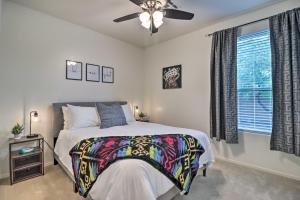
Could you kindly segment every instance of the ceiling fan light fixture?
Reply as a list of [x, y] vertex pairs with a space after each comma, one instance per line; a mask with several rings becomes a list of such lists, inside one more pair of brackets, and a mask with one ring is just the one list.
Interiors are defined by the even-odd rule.
[[163, 24], [163, 19], [164, 15], [162, 11], [155, 11], [153, 14], [153, 19], [154, 25], [157, 29], [158, 28]]
[[128, 0], [130, 1], [141, 8], [142, 8], [143, 11], [130, 14], [113, 20], [116, 23], [118, 23], [138, 18], [141, 22], [141, 25], [145, 28], [150, 30], [151, 34], [151, 35], [156, 33], [158, 32], [158, 28], [163, 25], [164, 21], [164, 18], [170, 19], [187, 20], [192, 20], [194, 16], [194, 14], [189, 12], [181, 11], [183, 10], [178, 10], [176, 5], [171, 1], [173, 0]]
[[162, 20], [164, 16], [162, 11], [157, 11], [159, 10], [155, 11], [153, 14], [153, 17], [154, 21], [162, 21]]
[[149, 12], [145, 11], [146, 12], [141, 13], [139, 16], [140, 21], [143, 23], [148, 22], [146, 21], [150, 21], [150, 18], [151, 16]]
[[141, 24], [144, 28], [149, 29], [151, 25], [151, 24], [150, 20], [146, 21], [141, 23], [143, 24]]
[[151, 28], [150, 27], [151, 22], [150, 20], [151, 16], [149, 12], [145, 11], [146, 12], [141, 13], [139, 17], [140, 21], [142, 22], [142, 26], [147, 29]]
[[154, 20], [154, 25], [157, 29], [158, 28], [163, 24], [163, 21], [161, 20]]
[[149, 29], [151, 25], [151, 16], [149, 12], [146, 11], [140, 14], [140, 21], [142, 22], [142, 26], [147, 29]]

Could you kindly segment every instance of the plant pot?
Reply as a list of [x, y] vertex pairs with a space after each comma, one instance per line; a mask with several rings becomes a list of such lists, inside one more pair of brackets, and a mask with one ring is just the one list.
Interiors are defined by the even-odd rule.
[[22, 135], [20, 134], [16, 135], [14, 135], [14, 139], [21, 139], [22, 137]]

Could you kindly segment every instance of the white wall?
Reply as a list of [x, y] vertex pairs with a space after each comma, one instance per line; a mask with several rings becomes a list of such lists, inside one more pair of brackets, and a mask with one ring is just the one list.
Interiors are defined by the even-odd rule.
[[0, 31], [1, 33], [2, 19], [2, 8], [3, 0], [0, 0]]
[[[8, 171], [8, 138], [10, 130], [16, 122], [23, 123], [24, 116], [27, 131], [29, 124], [29, 111], [38, 109], [40, 116], [39, 122], [34, 124], [33, 130], [43, 134], [48, 141], [52, 143], [52, 138], [51, 125], [52, 121], [50, 105], [55, 102], [72, 101], [126, 100], [132, 103], [137, 103], [141, 105], [143, 93], [143, 89], [141, 84], [143, 72], [142, 62], [143, 56], [143, 50], [122, 42], [81, 27], [26, 8], [10, 2], [4, 2], [2, 32], [0, 36], [0, 163], [0, 175], [7, 175]], [[111, 66], [115, 68], [115, 84], [94, 83], [83, 81], [71, 81], [65, 79], [65, 60], [68, 59], [102, 65]], [[52, 156], [48, 148], [46, 154], [46, 163], [52, 162]], [[85, 63], [83, 67], [85, 70]]]
[[[198, 129], [203, 131], [209, 133], [209, 113], [210, 91], [210, 62], [211, 38], [206, 36], [209, 33], [266, 17], [300, 6], [300, 1], [296, 0], [290, 0], [250, 13], [230, 19], [197, 31], [146, 49], [145, 56], [145, 61], [146, 65], [145, 72], [146, 79], [145, 90], [145, 101], [144, 105], [152, 120], [156, 122], [163, 123], [171, 125]], [[240, 135], [239, 144], [235, 145], [230, 145], [222, 143], [215, 143], [214, 147], [217, 157], [235, 162], [252, 166], [299, 179], [300, 181], [300, 158], [295, 156], [277, 152], [273, 152], [269, 150], [270, 140], [269, 136], [245, 133]], [[183, 64], [183, 88], [172, 90], [162, 90], [162, 68], [178, 64]]]

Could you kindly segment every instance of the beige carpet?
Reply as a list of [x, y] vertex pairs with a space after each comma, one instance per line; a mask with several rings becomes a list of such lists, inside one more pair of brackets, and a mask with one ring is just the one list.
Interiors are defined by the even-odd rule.
[[[300, 200], [300, 182], [265, 173], [255, 170], [223, 162], [217, 162], [208, 172], [208, 177], [197, 177], [193, 183], [191, 190], [188, 196], [178, 196], [173, 200]], [[82, 198], [72, 192], [72, 185], [68, 178], [58, 166], [47, 167], [45, 176], [36, 178], [11, 186], [9, 184], [9, 180], [0, 180], [0, 200], [78, 200]]]

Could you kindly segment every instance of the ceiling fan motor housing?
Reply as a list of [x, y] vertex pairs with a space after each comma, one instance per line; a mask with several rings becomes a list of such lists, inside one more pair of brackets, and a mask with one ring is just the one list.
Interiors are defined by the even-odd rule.
[[156, 0], [159, 1], [161, 4], [163, 8], [167, 3], [167, 0]]
[[143, 4], [139, 5], [144, 9], [161, 9], [166, 6], [167, 6], [168, 1], [166, 0], [147, 0], [143, 2]]

